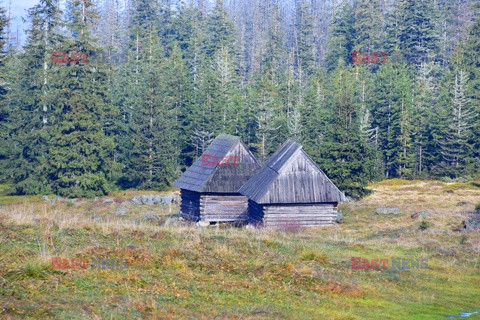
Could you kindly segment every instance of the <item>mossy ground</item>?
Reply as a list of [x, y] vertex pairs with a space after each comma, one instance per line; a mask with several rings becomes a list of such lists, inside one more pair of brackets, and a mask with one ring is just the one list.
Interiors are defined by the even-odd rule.
[[[480, 197], [480, 188], [471, 184], [445, 183], [437, 181], [388, 181], [370, 185], [375, 193], [359, 202], [341, 204], [345, 219], [339, 225], [296, 232], [242, 229], [223, 225], [200, 229], [192, 225], [168, 226], [141, 222], [140, 217], [146, 213], [154, 213], [167, 218], [179, 212], [176, 206], [128, 206], [127, 216], [115, 216], [115, 210], [125, 198], [150, 192], [125, 192], [112, 195], [115, 201], [89, 200], [73, 205], [67, 203], [47, 204], [39, 197], [0, 197], [0, 318], [121, 319], [125, 318], [196, 319], [439, 319], [465, 311], [480, 309], [480, 232], [463, 233], [454, 231], [466, 217], [462, 212], [473, 210]], [[396, 271], [386, 270], [351, 270], [351, 257], [389, 259], [393, 257], [428, 258], [428, 269]], [[128, 270], [52, 270], [51, 257], [67, 258], [85, 258], [128, 259]], [[420, 231], [421, 220], [411, 219], [411, 214], [426, 210], [430, 212], [428, 229]], [[375, 215], [375, 207], [398, 207], [403, 212], [399, 215]], [[456, 205], [460, 200], [471, 204], [460, 207]]]

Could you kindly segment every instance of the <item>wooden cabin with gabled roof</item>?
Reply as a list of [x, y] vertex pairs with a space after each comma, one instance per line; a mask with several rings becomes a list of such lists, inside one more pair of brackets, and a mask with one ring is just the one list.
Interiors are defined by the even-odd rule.
[[260, 168], [260, 164], [238, 136], [220, 134], [190, 168], [173, 184], [181, 190], [181, 197], [180, 214], [183, 218], [196, 221], [217, 222], [227, 222], [248, 221], [248, 201], [246, 197], [238, 193], [238, 189]]
[[293, 141], [288, 140], [269, 158], [258, 172], [254, 175], [238, 191], [249, 199], [249, 222], [271, 228], [308, 227], [331, 225], [335, 222], [338, 214], [337, 209], [338, 203], [346, 200], [345, 196], [305, 152], [300, 144]]

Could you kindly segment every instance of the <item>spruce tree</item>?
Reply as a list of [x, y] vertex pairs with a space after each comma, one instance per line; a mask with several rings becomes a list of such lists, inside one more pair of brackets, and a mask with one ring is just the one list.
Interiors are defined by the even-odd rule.
[[452, 88], [448, 108], [449, 116], [447, 119], [449, 125], [440, 144], [442, 157], [444, 162], [444, 173], [452, 177], [457, 177], [474, 172], [472, 169], [478, 166], [474, 158], [474, 144], [470, 144], [475, 135], [473, 129], [478, 116], [475, 108], [472, 104], [466, 93], [468, 86], [467, 72], [460, 70], [454, 74], [453, 82], [451, 82]]
[[164, 101], [160, 102], [165, 106], [167, 114], [170, 118], [165, 117], [164, 121], [171, 121], [171, 129], [163, 134], [163, 140], [164, 149], [163, 153], [167, 155], [165, 162], [165, 175], [169, 184], [173, 181], [173, 177], [180, 175], [180, 167], [191, 164], [195, 159], [193, 145], [191, 139], [193, 136], [193, 126], [197, 112], [196, 107], [193, 103], [192, 88], [192, 84], [185, 61], [182, 57], [182, 53], [178, 44], [174, 41], [170, 55], [165, 61], [165, 66], [162, 73], [164, 87], [162, 96]]
[[295, 63], [297, 70], [297, 75], [301, 83], [304, 82], [306, 87], [307, 80], [312, 75], [315, 62], [315, 56], [313, 36], [314, 32], [313, 27], [313, 19], [310, 7], [306, 0], [295, 0], [295, 13], [294, 20], [295, 18], [294, 31]]
[[394, 34], [396, 35], [397, 44], [403, 57], [410, 63], [420, 67], [421, 62], [425, 63], [436, 60], [439, 52], [438, 43], [438, 32], [435, 27], [435, 23], [434, 19], [436, 12], [432, 0], [419, 1], [405, 0], [401, 0], [398, 2], [396, 22]]
[[238, 88], [242, 87], [238, 72], [239, 68], [237, 59], [238, 55], [235, 44], [233, 23], [229, 18], [221, 0], [217, 0], [212, 12], [206, 17], [205, 26], [205, 34], [202, 34], [201, 30], [197, 30], [193, 39], [198, 47], [203, 40], [202, 50], [195, 49], [193, 52], [192, 67], [195, 100], [198, 107], [198, 115], [193, 127], [197, 134], [196, 141], [208, 141], [208, 137], [223, 132], [235, 134], [241, 134], [242, 115], [244, 111], [243, 97], [242, 93]]
[[414, 161], [414, 155], [412, 137], [413, 130], [412, 123], [412, 92], [410, 75], [406, 64], [402, 63], [386, 63], [381, 66], [375, 76], [375, 86], [372, 91], [371, 101], [372, 105], [372, 126], [378, 129], [378, 140], [379, 146], [383, 153], [383, 159], [385, 171], [385, 177], [409, 177], [413, 172], [415, 166]]
[[284, 80], [285, 65], [287, 61], [287, 54], [286, 49], [283, 42], [284, 35], [282, 31], [282, 25], [283, 21], [277, 6], [275, 6], [275, 12], [273, 17], [272, 28], [269, 30], [266, 44], [266, 48], [265, 53], [262, 57], [261, 61], [261, 71], [265, 73], [267, 69], [271, 75], [275, 78], [278, 83]]
[[28, 11], [32, 25], [28, 32], [28, 37], [21, 59], [22, 67], [16, 83], [11, 93], [12, 106], [16, 115], [16, 119], [10, 133], [10, 138], [15, 139], [16, 153], [13, 159], [15, 170], [13, 179], [15, 192], [19, 194], [33, 194], [53, 192], [50, 174], [50, 166], [48, 162], [50, 155], [52, 137], [58, 121], [55, 114], [58, 110], [58, 105], [55, 101], [60, 78], [59, 68], [57, 64], [52, 63], [52, 51], [66, 52], [65, 40], [59, 31], [62, 26], [61, 13], [57, 0], [43, 0], [38, 4]]
[[363, 52], [372, 53], [381, 49], [381, 45], [385, 24], [384, 18], [381, 12], [381, 4], [379, 0], [362, 0], [357, 2], [355, 9], [354, 35], [355, 37], [353, 47], [354, 50]]
[[333, 73], [330, 90], [330, 97], [333, 108], [328, 121], [329, 123], [328, 130], [319, 150], [317, 152], [320, 166], [326, 173], [338, 186], [342, 190], [348, 195], [357, 198], [364, 196], [370, 192], [366, 187], [370, 178], [374, 163], [375, 155], [371, 148], [368, 147], [367, 141], [362, 135], [360, 130], [359, 107], [356, 97], [359, 87], [355, 79], [353, 72], [344, 66], [344, 62], [340, 59], [340, 64]]
[[6, 84], [5, 74], [6, 46], [6, 39], [4, 34], [8, 21], [5, 12], [6, 12], [4, 8], [0, 7], [0, 97], [1, 101], [2, 101], [7, 91]]
[[8, 22], [4, 9], [0, 6], [0, 181], [8, 179], [6, 177], [5, 167], [9, 164], [7, 163], [9, 156], [8, 148], [9, 134], [9, 117], [10, 111], [7, 105], [6, 96], [8, 89], [8, 84], [6, 62], [6, 46], [5, 48], [6, 40], [4, 34], [6, 26]]
[[[121, 172], [117, 178], [118, 184], [122, 187], [138, 187], [149, 179], [140, 177], [146, 173], [137, 167], [143, 166], [139, 159], [142, 151], [139, 143], [144, 140], [137, 136], [142, 133], [137, 124], [144, 127], [149, 121], [138, 115], [143, 114], [146, 108], [147, 86], [147, 76], [143, 71], [154, 72], [160, 62], [158, 58], [164, 56], [164, 49], [160, 44], [160, 39], [158, 35], [158, 27], [157, 1], [135, 0], [132, 4], [128, 26], [127, 61], [117, 70], [114, 85], [114, 103], [119, 111], [119, 115], [116, 119], [117, 134], [115, 134], [116, 158], [121, 167]], [[146, 65], [150, 56], [151, 67], [154, 63], [154, 70], [147, 70]]]
[[424, 177], [430, 176], [430, 172], [435, 165], [440, 159], [440, 155], [435, 136], [441, 132], [441, 122], [445, 121], [437, 117], [438, 112], [440, 108], [438, 103], [439, 87], [438, 80], [440, 77], [440, 68], [438, 64], [430, 62], [431, 63], [422, 63], [417, 71], [417, 75], [415, 80], [416, 84], [413, 94], [414, 101], [412, 118], [413, 128], [413, 136], [415, 148], [415, 154], [416, 162], [415, 173], [417, 176]]
[[236, 56], [234, 33], [234, 26], [229, 18], [224, 6], [223, 0], [216, 0], [215, 5], [212, 11], [209, 15], [206, 22], [206, 38], [203, 49], [207, 57], [213, 57], [221, 48], [229, 50], [229, 54]]
[[340, 58], [342, 61], [347, 62], [351, 60], [351, 53], [354, 43], [354, 11], [352, 6], [347, 2], [342, 8], [342, 10], [335, 16], [334, 20], [330, 26], [330, 36], [327, 43], [326, 65], [329, 70], [335, 69]]
[[458, 70], [464, 70], [466, 73], [467, 83], [467, 87], [465, 91], [467, 102], [469, 104], [475, 115], [473, 122], [473, 133], [469, 140], [469, 144], [473, 146], [473, 157], [475, 161], [471, 171], [477, 170], [480, 166], [480, 17], [478, 17], [470, 27], [466, 40], [461, 45], [461, 49], [458, 56], [455, 56], [453, 66]]
[[328, 86], [326, 70], [321, 69], [311, 78], [310, 85], [306, 91], [303, 105], [301, 110], [302, 120], [302, 126], [303, 130], [302, 135], [302, 144], [308, 154], [312, 156], [313, 160], [319, 163], [318, 151], [321, 147], [324, 140], [327, 134], [329, 123], [329, 119], [330, 115], [333, 111], [331, 107], [329, 96], [330, 92]]
[[268, 70], [259, 75], [251, 87], [248, 100], [249, 105], [253, 110], [253, 121], [248, 125], [252, 126], [255, 136], [253, 139], [252, 149], [258, 154], [260, 161], [264, 160], [275, 151], [284, 139], [279, 135], [279, 131], [285, 123], [282, 120], [284, 116], [282, 113], [282, 99], [280, 95], [279, 88]]
[[[60, 195], [72, 197], [88, 197], [104, 195], [111, 189], [111, 182], [115, 169], [113, 160], [114, 154], [114, 142], [113, 137], [109, 135], [109, 128], [113, 123], [116, 111], [113, 107], [107, 95], [108, 71], [104, 64], [84, 63], [73, 61], [59, 67], [61, 77], [56, 103], [58, 107], [55, 114], [57, 124], [49, 146], [50, 155], [48, 159], [48, 176], [51, 180], [50, 184], [53, 191]], [[91, 36], [91, 28], [98, 18], [92, 0], [73, 0], [68, 3], [71, 9], [72, 19], [68, 26], [73, 35], [68, 45], [67, 52], [76, 52], [87, 53], [91, 56], [100, 50]]]

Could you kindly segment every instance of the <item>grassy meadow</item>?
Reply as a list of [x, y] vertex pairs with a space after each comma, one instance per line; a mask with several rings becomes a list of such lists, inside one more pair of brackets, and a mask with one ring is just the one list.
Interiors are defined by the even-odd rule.
[[[462, 221], [469, 218], [464, 211], [473, 211], [480, 202], [480, 183], [448, 183], [437, 181], [417, 181], [387, 180], [370, 186], [376, 192], [361, 201], [340, 204], [344, 217], [339, 225], [301, 231], [294, 229], [284, 231], [238, 228], [227, 225], [218, 225], [202, 228], [177, 219], [178, 208], [177, 204], [158, 206], [120, 204], [136, 195], [158, 193], [147, 191], [118, 192], [105, 198], [75, 200], [49, 204], [41, 197], [13, 197], [5, 195], [6, 185], [0, 187], [0, 319], [52, 318], [69, 319], [443, 319], [480, 309], [480, 231], [459, 232]], [[355, 270], [351, 268], [351, 257], [387, 259], [394, 257], [428, 259], [428, 270]], [[52, 268], [51, 257], [82, 258], [128, 259], [128, 270], [104, 270], [92, 269], [60, 270]], [[401, 215], [374, 214], [377, 207], [400, 207]], [[141, 219], [146, 213], [162, 216], [162, 222], [145, 221]], [[412, 219], [411, 214], [430, 211], [421, 229], [422, 219]], [[124, 216], [115, 214], [120, 205], [129, 210]], [[479, 312], [466, 319], [480, 319]]]

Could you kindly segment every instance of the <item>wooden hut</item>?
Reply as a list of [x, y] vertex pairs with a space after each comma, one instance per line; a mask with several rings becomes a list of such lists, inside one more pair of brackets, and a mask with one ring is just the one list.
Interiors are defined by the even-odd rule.
[[328, 225], [332, 225], [337, 217], [337, 207], [338, 203], [345, 200], [345, 196], [305, 152], [300, 144], [289, 140], [269, 158], [259, 171], [242, 186], [239, 191], [249, 199], [249, 219], [251, 223], [273, 228], [302, 227], [310, 227]]
[[248, 217], [248, 201], [246, 197], [238, 193], [238, 189], [261, 167], [253, 155], [239, 138], [231, 135], [220, 134], [212, 143], [198, 160], [176, 181], [175, 186], [181, 189], [181, 216], [190, 220], [212, 222], [225, 222], [246, 221]]

